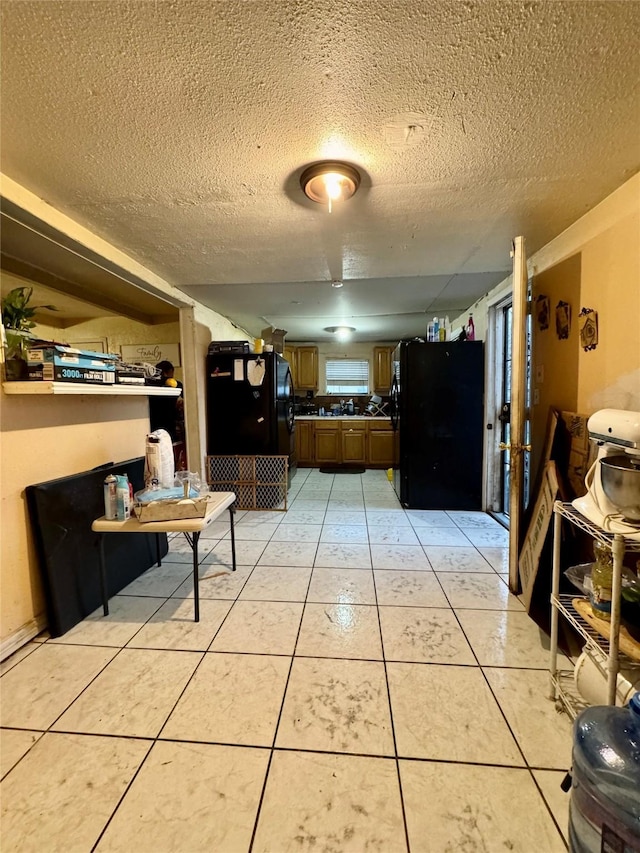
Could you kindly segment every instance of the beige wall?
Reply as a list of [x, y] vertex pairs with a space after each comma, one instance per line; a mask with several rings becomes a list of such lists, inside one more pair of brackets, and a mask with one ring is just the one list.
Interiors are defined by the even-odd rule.
[[[636, 174], [592, 210], [528, 259], [528, 270], [534, 281], [573, 258], [579, 266], [579, 288], [576, 293], [575, 282], [567, 280], [567, 292], [571, 292], [573, 324], [577, 333], [578, 315], [583, 306], [598, 311], [599, 342], [597, 350], [586, 352], [580, 348], [577, 334], [570, 343], [577, 366], [577, 377], [573, 373], [557, 386], [557, 398], [548, 399], [545, 393], [542, 405], [560, 405], [566, 394], [575, 395], [577, 411], [588, 414], [604, 407], [610, 407], [640, 411], [640, 174]], [[473, 314], [477, 337], [485, 340], [489, 307], [511, 291], [511, 276], [453, 321], [453, 327], [466, 323], [470, 310]], [[534, 376], [541, 353], [533, 351]], [[562, 292], [561, 282], [557, 280], [557, 294]], [[547, 419], [545, 411], [540, 413], [541, 420]], [[545, 364], [545, 382], [549, 370]]]
[[41, 580], [31, 536], [24, 491], [27, 485], [77, 473], [112, 460], [118, 461], [142, 455], [148, 424], [148, 405], [146, 397], [9, 396], [3, 394], [0, 418], [0, 441], [2, 530], [0, 576], [2, 593], [0, 601], [0, 624], [3, 653], [13, 637], [22, 631], [25, 640], [42, 626], [45, 611]]

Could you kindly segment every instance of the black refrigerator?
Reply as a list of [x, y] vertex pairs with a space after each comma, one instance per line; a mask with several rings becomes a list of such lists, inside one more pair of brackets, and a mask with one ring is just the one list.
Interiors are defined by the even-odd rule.
[[394, 353], [391, 395], [391, 418], [395, 443], [394, 489], [401, 503], [407, 508], [428, 509], [481, 510], [482, 506], [482, 477], [484, 398], [484, 366], [483, 343], [479, 341], [424, 343], [415, 340], [399, 343]]
[[289, 363], [276, 352], [258, 354], [238, 353], [211, 353], [207, 354], [207, 455], [289, 455], [289, 482], [297, 466], [295, 450], [294, 391]]

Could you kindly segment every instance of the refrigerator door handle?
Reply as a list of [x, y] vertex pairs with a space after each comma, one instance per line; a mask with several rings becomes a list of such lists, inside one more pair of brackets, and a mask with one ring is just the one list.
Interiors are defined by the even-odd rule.
[[285, 386], [287, 397], [286, 423], [289, 434], [293, 433], [295, 421], [294, 413], [295, 407], [295, 397], [292, 376], [290, 368], [288, 368], [285, 380]]
[[394, 374], [392, 381], [390, 392], [390, 400], [391, 404], [390, 409], [390, 417], [392, 429], [393, 431], [397, 431], [398, 425], [399, 403], [398, 399], [399, 395], [399, 389], [396, 376]]

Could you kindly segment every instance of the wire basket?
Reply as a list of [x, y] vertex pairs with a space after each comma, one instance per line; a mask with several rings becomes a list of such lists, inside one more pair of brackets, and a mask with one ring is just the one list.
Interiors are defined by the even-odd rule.
[[236, 495], [236, 508], [242, 510], [287, 511], [288, 463], [288, 456], [284, 455], [263, 456], [233, 455], [206, 457], [206, 478], [211, 491], [233, 491]]

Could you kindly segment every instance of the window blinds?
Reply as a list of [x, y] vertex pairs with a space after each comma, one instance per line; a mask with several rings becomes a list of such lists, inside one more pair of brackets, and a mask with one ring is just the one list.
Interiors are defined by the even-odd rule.
[[369, 362], [365, 360], [345, 359], [326, 359], [326, 388], [328, 394], [367, 394], [369, 389]]

